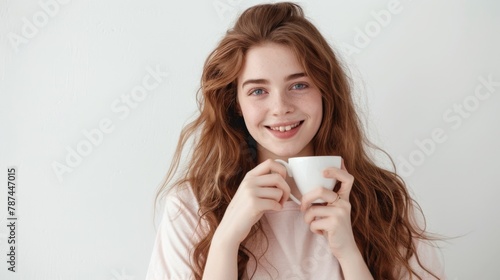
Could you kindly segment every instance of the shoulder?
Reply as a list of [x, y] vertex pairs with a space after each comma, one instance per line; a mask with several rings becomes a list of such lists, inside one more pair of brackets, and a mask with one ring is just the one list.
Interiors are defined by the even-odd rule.
[[[446, 279], [444, 268], [444, 263], [443, 258], [438, 246], [434, 242], [415, 238], [414, 241], [416, 249], [416, 255], [412, 256], [409, 263], [413, 270], [423, 279], [437, 279], [431, 275], [433, 274], [441, 280]], [[408, 275], [404, 275], [401, 279], [409, 279]], [[432, 274], [428, 273], [431, 272]]]
[[158, 229], [148, 270], [146, 279], [192, 279], [191, 258], [192, 250], [203, 235], [199, 225], [200, 221], [198, 213], [198, 203], [190, 187], [188, 186], [182, 186], [169, 190], [163, 200], [164, 206], [160, 225]]
[[166, 201], [174, 201], [189, 202], [189, 203], [193, 202], [197, 202], [196, 198], [190, 185], [186, 183], [184, 184], [175, 186], [170, 189], [169, 190], [166, 195], [165, 198]]
[[172, 210], [189, 210], [190, 213], [193, 210], [197, 211], [199, 209], [199, 205], [191, 187], [185, 183], [184, 185], [176, 186], [169, 190], [167, 194], [164, 199], [164, 204], [166, 212], [167, 210], [171, 214]]
[[176, 224], [176, 226], [182, 226], [183, 228], [192, 229], [196, 228], [200, 219], [198, 202], [190, 186], [186, 184], [184, 185], [177, 186], [173, 189], [169, 190], [163, 201], [164, 204], [162, 221], [162, 225]]
[[[409, 260], [409, 264], [416, 273], [419, 276], [423, 279], [436, 279], [433, 275], [437, 276], [441, 280], [446, 279], [444, 267], [444, 259], [441, 250], [435, 241], [425, 239], [415, 234], [412, 239], [415, 247], [415, 253]], [[418, 232], [423, 232], [426, 227], [425, 218], [418, 204], [415, 202], [413, 205], [411, 214], [409, 218], [410, 223]], [[406, 275], [400, 279], [409, 279], [409, 275]], [[429, 236], [427, 232], [425, 236]]]

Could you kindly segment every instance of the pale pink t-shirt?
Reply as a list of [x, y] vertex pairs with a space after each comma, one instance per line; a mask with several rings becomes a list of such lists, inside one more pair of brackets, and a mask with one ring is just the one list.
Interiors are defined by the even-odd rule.
[[[312, 233], [303, 219], [303, 214], [296, 203], [288, 200], [281, 211], [270, 211], [265, 213], [261, 221], [268, 240], [268, 247], [266, 253], [258, 260], [259, 264], [252, 279], [343, 279], [339, 263], [329, 250], [327, 240], [322, 236]], [[189, 187], [170, 192], [166, 200], [165, 209], [157, 234], [146, 278], [148, 280], [170, 279], [181, 280], [193, 279], [189, 264], [190, 258], [190, 251], [200, 238], [200, 231], [197, 227], [198, 221], [198, 203]], [[445, 279], [440, 260], [437, 256], [434, 248], [420, 241], [417, 245], [420, 258], [424, 265], [442, 279]], [[251, 252], [260, 257], [267, 244], [263, 241], [249, 246]], [[251, 257], [247, 267], [247, 280], [255, 269], [255, 262]], [[413, 265], [423, 279], [435, 279], [422, 271], [415, 262]], [[402, 275], [400, 279], [409, 279], [408, 275]]]

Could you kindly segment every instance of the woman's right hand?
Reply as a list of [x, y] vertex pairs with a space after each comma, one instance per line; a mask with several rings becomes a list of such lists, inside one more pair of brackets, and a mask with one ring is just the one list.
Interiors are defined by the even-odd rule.
[[215, 233], [215, 236], [223, 240], [225, 244], [239, 245], [248, 235], [252, 226], [261, 218], [265, 211], [272, 210], [277, 211], [281, 210], [285, 201], [287, 201], [290, 193], [290, 186], [285, 182], [286, 174], [286, 168], [273, 160], [268, 159], [255, 167], [246, 174], [234, 196], [228, 206], [222, 220]]

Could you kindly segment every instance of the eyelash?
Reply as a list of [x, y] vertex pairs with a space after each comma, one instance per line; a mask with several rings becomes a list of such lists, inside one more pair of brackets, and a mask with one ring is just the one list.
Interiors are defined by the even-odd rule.
[[250, 91], [249, 95], [255, 95], [257, 96], [261, 94], [254, 94], [255, 92], [261, 90], [259, 91], [265, 92], [265, 90], [261, 88], [256, 88], [258, 89], [254, 89]]
[[292, 88], [298, 85], [302, 85], [304, 87], [297, 90], [300, 90], [308, 88], [308, 85], [304, 83], [297, 83], [293, 85], [292, 84]]
[[[308, 88], [308, 85], [305, 83], [295, 83], [297, 84], [293, 84], [291, 87], [292, 90], [303, 90]], [[255, 88], [257, 89], [252, 89], [249, 94], [250, 95], [254, 95], [258, 96], [262, 94], [265, 93], [265, 90], [261, 88]], [[295, 85], [296, 86], [301, 84], [302, 88], [294, 89]], [[262, 91], [263, 93], [259, 94], [253, 94], [257, 91]]]

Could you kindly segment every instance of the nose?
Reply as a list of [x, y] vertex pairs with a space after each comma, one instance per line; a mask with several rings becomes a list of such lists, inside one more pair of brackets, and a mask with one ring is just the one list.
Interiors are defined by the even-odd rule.
[[275, 94], [274, 94], [272, 99], [273, 101], [271, 105], [273, 115], [278, 116], [287, 114], [293, 112], [294, 108], [293, 103], [289, 96], [288, 97], [285, 91], [275, 91]]

